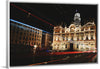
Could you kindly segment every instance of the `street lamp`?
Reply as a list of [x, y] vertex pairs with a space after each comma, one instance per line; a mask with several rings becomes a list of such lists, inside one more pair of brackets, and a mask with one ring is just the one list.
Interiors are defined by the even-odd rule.
[[34, 45], [35, 50], [37, 47], [37, 45]]
[[34, 45], [34, 49], [33, 47], [34, 51], [33, 49], [35, 55], [37, 46], [38, 45]]

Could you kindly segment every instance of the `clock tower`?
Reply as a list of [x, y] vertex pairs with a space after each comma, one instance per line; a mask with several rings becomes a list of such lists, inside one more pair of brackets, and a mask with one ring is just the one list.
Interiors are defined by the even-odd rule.
[[76, 12], [74, 16], [74, 24], [77, 26], [81, 25], [81, 22], [80, 13]]

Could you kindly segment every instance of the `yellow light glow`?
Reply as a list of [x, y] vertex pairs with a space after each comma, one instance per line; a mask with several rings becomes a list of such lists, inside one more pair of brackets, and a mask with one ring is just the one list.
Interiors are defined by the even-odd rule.
[[35, 49], [37, 46], [38, 45], [34, 45]]

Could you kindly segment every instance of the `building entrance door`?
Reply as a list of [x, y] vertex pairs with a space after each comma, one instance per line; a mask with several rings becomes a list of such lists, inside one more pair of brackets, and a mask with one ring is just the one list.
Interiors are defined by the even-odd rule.
[[73, 51], [73, 43], [70, 43], [70, 51]]

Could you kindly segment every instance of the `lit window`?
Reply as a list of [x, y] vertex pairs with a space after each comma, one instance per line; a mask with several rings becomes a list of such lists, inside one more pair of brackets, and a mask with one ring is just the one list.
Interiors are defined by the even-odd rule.
[[81, 40], [83, 40], [83, 36], [82, 35]]
[[78, 35], [77, 40], [79, 40], [79, 36]]
[[63, 42], [65, 40], [64, 36], [63, 38]]
[[73, 37], [70, 39], [73, 40]]
[[66, 40], [68, 40], [68, 37], [66, 37]]
[[56, 42], [58, 40], [57, 36], [56, 38]]

